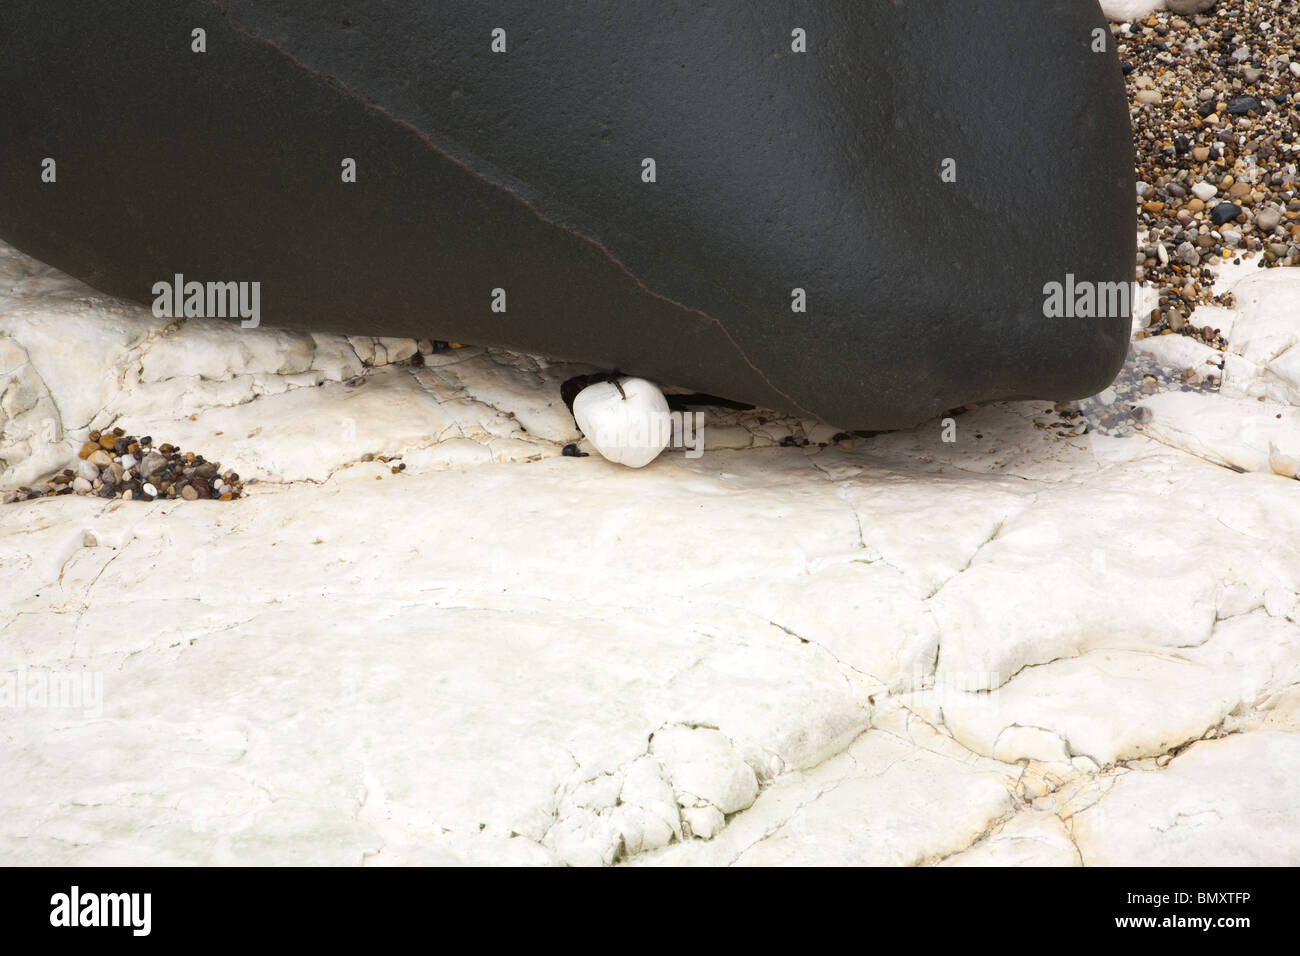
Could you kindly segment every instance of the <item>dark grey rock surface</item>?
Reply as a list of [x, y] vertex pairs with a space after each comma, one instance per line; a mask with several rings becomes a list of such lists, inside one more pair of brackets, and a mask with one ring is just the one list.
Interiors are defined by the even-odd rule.
[[[571, 2], [260, 0], [138, 0], [130, 5], [11, 1], [0, 7], [0, 96], [6, 104], [0, 154], [0, 237], [105, 291], [149, 303], [156, 281], [260, 281], [262, 325], [496, 344], [605, 367], [862, 430], [908, 426], [965, 402], [1020, 397], [1075, 399], [1104, 389], [1124, 362], [1130, 317], [1045, 316], [1043, 287], [1052, 282], [1128, 282], [1133, 278], [1133, 157], [1122, 78], [1108, 33], [1106, 53], [1093, 52], [1094, 30], [1106, 27], [1097, 5], [1070, 0], [819, 0], [815, 3]], [[57, 160], [57, 182], [40, 181], [43, 158]], [[357, 182], [340, 181], [343, 158], [357, 160]], [[191, 52], [192, 29], [206, 29], [206, 53]], [[807, 53], [791, 51], [793, 29], [806, 30]], [[506, 53], [491, 52], [493, 29], [506, 30]], [[791, 311], [793, 289], [804, 289], [807, 312]], [[656, 182], [642, 182], [643, 159], [655, 159]], [[496, 288], [506, 290], [506, 312], [491, 311]], [[956, 160], [956, 183], [940, 178], [947, 158]]]

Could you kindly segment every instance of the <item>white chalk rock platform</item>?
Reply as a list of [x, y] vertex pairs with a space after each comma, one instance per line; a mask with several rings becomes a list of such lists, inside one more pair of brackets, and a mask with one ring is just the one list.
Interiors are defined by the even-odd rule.
[[199, 320], [171, 323], [102, 296], [11, 250], [0, 249], [0, 488], [12, 489], [72, 463], [87, 428], [117, 426], [202, 453], [256, 481], [238, 502], [121, 502], [71, 495], [0, 506], [0, 860], [7, 864], [1050, 864], [1300, 864], [1300, 483], [1273, 467], [1295, 436], [1297, 375], [1276, 303], [1300, 302], [1300, 271], [1247, 279], [1221, 393], [1155, 395], [1144, 434], [1119, 439], [1047, 429], [1048, 403], [992, 404], [942, 424], [835, 445], [835, 429], [764, 412], [708, 412], [700, 458], [671, 447], [641, 470], [560, 453], [580, 436], [558, 393], [562, 380], [591, 370], [476, 347], [428, 354], [417, 368], [411, 341], [297, 335]]

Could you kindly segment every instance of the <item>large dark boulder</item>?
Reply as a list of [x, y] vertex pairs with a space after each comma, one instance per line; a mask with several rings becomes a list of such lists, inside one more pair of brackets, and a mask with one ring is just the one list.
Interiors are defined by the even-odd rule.
[[[1103, 389], [1120, 367], [1131, 325], [1126, 307], [1105, 318], [1044, 314], [1048, 283], [1130, 282], [1133, 274], [1133, 158], [1122, 79], [1113, 51], [1093, 52], [1102, 17], [1096, 4], [1077, 0], [863, 0], [676, 2], [421, 0], [136, 0], [129, 4], [9, 0], [0, 7], [0, 237], [103, 290], [148, 303], [159, 280], [260, 281], [263, 326], [461, 340], [585, 361], [712, 394], [821, 418], [843, 428], [906, 427], [963, 402], [1012, 397], [1077, 398]], [[356, 159], [357, 182], [342, 182], [343, 159]], [[493, 29], [505, 29], [506, 53], [491, 51]], [[57, 160], [55, 183], [40, 178], [46, 156]], [[792, 51], [793, 30], [806, 30], [807, 53]], [[206, 30], [206, 53], [192, 51], [193, 29]], [[493, 289], [506, 290], [506, 312], [492, 311]], [[804, 289], [806, 312], [792, 312], [793, 290]], [[643, 159], [655, 160], [656, 182], [643, 182]], [[945, 159], [956, 160], [956, 182], [942, 180]]]

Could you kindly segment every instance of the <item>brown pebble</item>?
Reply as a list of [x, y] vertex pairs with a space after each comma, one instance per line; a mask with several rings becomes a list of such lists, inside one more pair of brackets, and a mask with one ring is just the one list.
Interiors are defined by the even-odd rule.
[[101, 435], [99, 441], [99, 445], [103, 450], [112, 451], [114, 447], [116, 439], [113, 435], [109, 434]]
[[191, 485], [186, 484], [181, 490], [181, 497], [187, 500], [196, 500], [199, 496], [198, 491]]
[[232, 493], [226, 492], [221, 495], [219, 500], [228, 501], [232, 499]]

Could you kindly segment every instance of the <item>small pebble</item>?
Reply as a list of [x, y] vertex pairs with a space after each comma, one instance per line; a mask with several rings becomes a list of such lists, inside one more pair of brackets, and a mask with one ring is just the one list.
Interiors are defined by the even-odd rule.
[[1264, 234], [1268, 234], [1273, 232], [1281, 222], [1282, 215], [1278, 210], [1271, 208], [1261, 209], [1256, 215], [1255, 220], [1255, 226], [1258, 231]]
[[167, 460], [164, 455], [156, 452], [151, 452], [144, 457], [139, 466], [138, 473], [143, 478], [147, 478], [155, 474], [167, 466]]
[[1211, 218], [1215, 225], [1222, 225], [1237, 218], [1242, 212], [1241, 207], [1233, 203], [1224, 202], [1215, 206], [1211, 212]]

